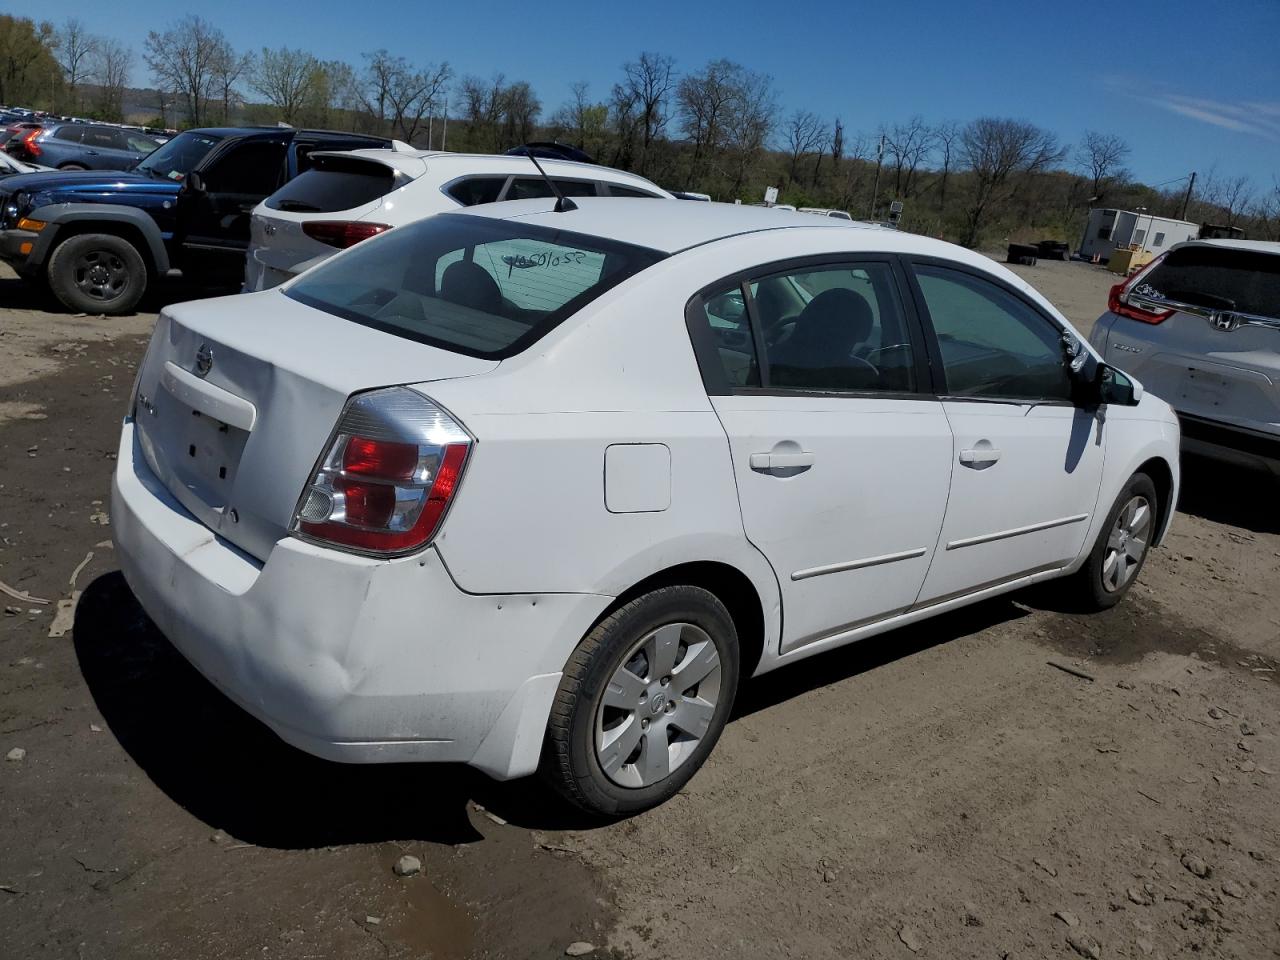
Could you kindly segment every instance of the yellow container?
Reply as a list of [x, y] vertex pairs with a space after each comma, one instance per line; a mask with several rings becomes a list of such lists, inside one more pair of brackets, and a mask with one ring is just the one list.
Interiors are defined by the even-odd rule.
[[1107, 266], [1109, 271], [1121, 275], [1127, 276], [1149, 263], [1156, 257], [1154, 251], [1129, 248], [1130, 249], [1117, 249], [1110, 258]]

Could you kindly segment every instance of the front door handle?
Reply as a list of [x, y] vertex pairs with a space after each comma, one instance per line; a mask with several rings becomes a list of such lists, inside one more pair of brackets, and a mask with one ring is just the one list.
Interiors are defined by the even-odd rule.
[[959, 454], [959, 463], [976, 468], [988, 466], [997, 462], [1001, 456], [1001, 451], [993, 447], [978, 447], [961, 450]]
[[814, 453], [804, 451], [788, 453], [783, 452], [753, 453], [748, 460], [752, 470], [760, 473], [792, 475], [806, 471], [812, 467], [815, 461]]

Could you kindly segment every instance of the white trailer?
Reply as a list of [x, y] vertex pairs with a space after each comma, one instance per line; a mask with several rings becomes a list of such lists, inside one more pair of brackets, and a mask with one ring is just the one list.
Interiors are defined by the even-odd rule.
[[1199, 226], [1191, 222], [1153, 215], [1144, 211], [1130, 211], [1096, 208], [1091, 210], [1079, 248], [1080, 255], [1087, 260], [1096, 255], [1105, 263], [1115, 250], [1134, 246], [1141, 250], [1158, 254], [1163, 252], [1175, 243], [1199, 238]]

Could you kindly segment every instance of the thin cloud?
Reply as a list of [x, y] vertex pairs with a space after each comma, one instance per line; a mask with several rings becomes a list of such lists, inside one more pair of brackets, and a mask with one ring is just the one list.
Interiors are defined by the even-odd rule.
[[1280, 102], [1262, 102], [1230, 103], [1209, 99], [1169, 93], [1162, 93], [1151, 96], [1143, 96], [1138, 98], [1171, 112], [1225, 129], [1257, 136], [1275, 142], [1280, 142]]

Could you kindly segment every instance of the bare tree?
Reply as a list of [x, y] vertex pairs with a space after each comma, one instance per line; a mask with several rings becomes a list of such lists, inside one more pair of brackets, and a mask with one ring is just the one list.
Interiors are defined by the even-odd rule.
[[56, 32], [54, 40], [58, 61], [63, 73], [72, 111], [79, 111], [79, 86], [90, 78], [93, 57], [101, 40], [87, 32], [82, 22], [75, 18], [68, 18]]
[[162, 32], [149, 31], [144, 46], [144, 57], [158, 86], [164, 91], [171, 91], [183, 101], [187, 120], [194, 126], [200, 126], [206, 119], [206, 105], [214, 86], [215, 71], [219, 69], [219, 59], [228, 47], [223, 32], [198, 15], [189, 15]]
[[728, 116], [741, 92], [742, 67], [731, 61], [721, 59], [711, 61], [698, 73], [685, 75], [679, 82], [676, 95], [677, 113], [681, 131], [693, 148], [685, 184], [687, 189], [725, 149], [726, 143]]
[[811, 112], [804, 110], [795, 110], [788, 120], [784, 132], [785, 142], [790, 154], [789, 179], [793, 181], [797, 178], [797, 168], [801, 158], [826, 141], [827, 131], [820, 118]]
[[124, 119], [124, 96], [128, 85], [129, 73], [133, 58], [133, 51], [115, 39], [105, 38], [99, 42], [94, 55], [92, 77], [99, 90], [97, 108], [99, 115], [104, 119], [118, 122]]
[[471, 145], [478, 149], [497, 150], [501, 136], [501, 125], [507, 100], [507, 87], [504, 75], [498, 74], [489, 82], [470, 75], [461, 82], [461, 92]]
[[[668, 119], [666, 109], [674, 78], [674, 59], [667, 55], [643, 51], [637, 61], [624, 64], [624, 79], [615, 89], [615, 99], [630, 102], [638, 114], [640, 140], [639, 173], [647, 173], [653, 143], [662, 134]], [[620, 99], [617, 88], [622, 87]]]
[[1011, 198], [1016, 191], [1018, 178], [1045, 171], [1050, 165], [1061, 160], [1064, 153], [1053, 134], [1025, 121], [997, 118], [981, 118], [971, 122], [960, 134], [959, 155], [971, 172], [973, 181], [973, 195], [966, 219], [965, 245], [972, 246], [976, 243], [985, 218], [994, 204]]
[[778, 114], [777, 95], [772, 78], [766, 74], [743, 71], [739, 79], [737, 95], [732, 104], [726, 124], [726, 141], [728, 153], [733, 159], [733, 178], [729, 195], [738, 197], [744, 186], [749, 168], [754, 164], [769, 142]]
[[221, 102], [221, 120], [225, 125], [229, 120], [233, 105], [240, 103], [240, 98], [236, 91], [236, 85], [242, 76], [251, 69], [253, 60], [251, 53], [237, 54], [224, 37], [216, 45], [211, 70], [210, 98]]
[[844, 155], [845, 143], [843, 122], [838, 116], [833, 123], [831, 145], [831, 150], [833, 165], [833, 172], [837, 177], [840, 172], [840, 165]]
[[278, 109], [283, 122], [294, 124], [303, 110], [311, 101], [319, 75], [317, 70], [318, 62], [310, 53], [283, 47], [277, 50], [263, 48], [257, 57], [248, 81], [251, 88], [265, 98], [267, 102]]
[[1221, 216], [1226, 227], [1238, 226], [1254, 196], [1254, 188], [1249, 178], [1245, 176], [1228, 177], [1218, 174], [1216, 169], [1211, 169], [1202, 181], [1198, 198], [1201, 205], [1213, 208], [1212, 216]]
[[1110, 134], [1104, 134], [1094, 131], [1087, 131], [1075, 157], [1076, 164], [1091, 180], [1091, 196], [1093, 200], [1101, 199], [1108, 182], [1120, 174], [1123, 162], [1130, 152], [1128, 144], [1120, 137]]
[[574, 140], [579, 148], [594, 157], [604, 149], [608, 114], [607, 104], [593, 102], [590, 96], [590, 85], [585, 81], [578, 81], [571, 84], [572, 99], [561, 107], [551, 118], [552, 126]]
[[524, 81], [515, 81], [506, 88], [502, 104], [503, 120], [502, 136], [504, 142], [499, 144], [499, 149], [525, 143], [533, 139], [534, 125], [541, 110], [541, 104], [530, 84]]
[[886, 150], [894, 173], [894, 193], [900, 199], [910, 198], [914, 193], [917, 171], [931, 151], [934, 144], [934, 131], [918, 114], [905, 123], [882, 128]]
[[411, 142], [425, 126], [425, 122], [432, 108], [444, 94], [452, 71], [446, 62], [438, 65], [429, 64], [421, 69], [414, 69], [404, 57], [392, 56], [385, 50], [364, 54], [366, 61], [364, 100], [367, 108], [379, 119], [388, 124], [392, 135]]
[[947, 190], [954, 159], [954, 149], [961, 132], [961, 127], [955, 121], [946, 121], [935, 126], [933, 130], [933, 137], [936, 144], [941, 162], [939, 200], [939, 211], [945, 211]]

